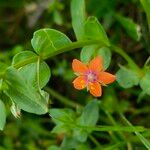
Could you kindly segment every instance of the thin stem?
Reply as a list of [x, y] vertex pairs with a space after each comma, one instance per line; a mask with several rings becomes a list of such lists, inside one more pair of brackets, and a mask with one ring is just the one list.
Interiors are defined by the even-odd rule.
[[126, 54], [128, 53], [124, 53], [126, 52], [122, 49], [112, 44], [111, 46], [112, 50], [122, 56], [128, 63], [131, 68], [137, 71], [141, 74], [141, 70], [137, 65], [132, 59], [133, 58], [131, 58]]
[[40, 57], [38, 57], [37, 66], [37, 84], [39, 92], [41, 93], [40, 82]]
[[148, 66], [150, 62], [150, 56], [149, 56], [144, 65], [144, 67]]
[[101, 145], [93, 136], [89, 135], [90, 140], [98, 147], [101, 148], [102, 146]]
[[114, 142], [118, 142], [119, 141], [117, 137], [115, 136], [114, 132], [110, 131], [108, 131], [109, 134], [111, 138]]
[[13, 67], [17, 69], [31, 63], [33, 63], [37, 61], [39, 57], [38, 56], [34, 56], [34, 57], [29, 58], [22, 61], [14, 65]]
[[[57, 50], [57, 51], [47, 55], [48, 56], [43, 56], [44, 61], [45, 60], [49, 58], [65, 52], [67, 52], [77, 48], [79, 48], [90, 45], [98, 44], [102, 44], [101, 41], [95, 40], [86, 40], [82, 41], [72, 42], [72, 43]], [[111, 47], [114, 51], [115, 52], [121, 55], [129, 64], [132, 68], [139, 71], [140, 73], [141, 71], [141, 70], [131, 58], [120, 48], [116, 46], [112, 45], [111, 46]], [[19, 68], [30, 63], [36, 62], [38, 60], [38, 56], [33, 56], [35, 57], [29, 58], [21, 62], [14, 65], [15, 68]]]
[[79, 48], [90, 45], [98, 44], [102, 44], [102, 42], [98, 40], [83, 40], [85, 41], [81, 41], [73, 42], [69, 45], [61, 48], [55, 52], [51, 53], [53, 54], [48, 54], [48, 55], [43, 57], [43, 59], [47, 59], [51, 57], [55, 56], [62, 53], [67, 52], [74, 49]]
[[[52, 53], [47, 55], [48, 56], [43, 56], [41, 59], [45, 60], [52, 57], [62, 53], [70, 51], [74, 49], [79, 48], [90, 45], [99, 44], [99, 45], [102, 44], [104, 45], [105, 44], [98, 40], [83, 40], [85, 41], [81, 41], [73, 42], [70, 44], [61, 48], [56, 51]], [[142, 72], [141, 70], [131, 58], [120, 48], [116, 46], [112, 45], [111, 44], [110, 48], [120, 55], [127, 61], [131, 68], [137, 71], [141, 74]], [[17, 69], [26, 65], [32, 63], [36, 62], [38, 60], [38, 56], [35, 56], [24, 60], [23, 61], [18, 63], [13, 66]], [[0, 78], [2, 78], [3, 75], [0, 74]]]
[[[117, 124], [113, 117], [112, 116], [108, 111], [106, 111], [104, 112], [108, 115], [107, 116], [111, 122], [113, 126], [114, 125], [117, 126]], [[120, 132], [118, 132], [118, 133], [122, 139], [122, 140], [126, 140], [125, 139], [124, 135]]]
[[74, 108], [81, 107], [81, 105], [72, 101], [61, 95], [59, 93], [48, 87], [43, 88], [46, 90], [44, 91], [47, 91], [50, 95], [54, 97], [62, 103], [66, 105]]
[[127, 149], [129, 150], [133, 150], [132, 147], [131, 143], [129, 141], [127, 144]]
[[97, 125], [96, 127], [86, 126], [81, 126], [77, 125], [80, 127], [85, 127], [92, 130], [93, 131], [98, 131], [103, 132], [114, 131], [119, 132], [117, 131], [126, 132], [143, 132], [147, 130], [148, 129], [143, 128], [145, 127], [137, 126], [133, 127], [129, 126], [107, 126]]
[[[135, 133], [137, 137], [138, 137], [148, 150], [150, 150], [150, 143], [142, 134], [137, 131], [133, 132]], [[119, 113], [121, 118], [125, 123], [126, 124], [130, 127], [134, 128], [134, 127], [126, 118], [122, 113]]]
[[[55, 52], [51, 53], [53, 54], [48, 54], [47, 56], [43, 56], [42, 59], [45, 60], [52, 57], [62, 53], [70, 51], [74, 49], [83, 47], [89, 45], [100, 44], [101, 42], [97, 40], [84, 40], [86, 41], [81, 41], [73, 42], [70, 44], [59, 49]], [[38, 56], [36, 56], [26, 59], [25, 60], [14, 65], [14, 67], [18, 69], [19, 68], [28, 64], [36, 62], [38, 60]]]

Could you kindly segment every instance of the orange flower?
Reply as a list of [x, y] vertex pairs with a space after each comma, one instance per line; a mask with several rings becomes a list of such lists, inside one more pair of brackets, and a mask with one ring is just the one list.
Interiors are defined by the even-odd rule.
[[101, 86], [104, 85], [109, 84], [115, 81], [116, 78], [115, 75], [113, 75], [107, 72], [104, 72], [103, 67], [103, 62], [101, 57], [98, 56], [91, 60], [88, 65], [84, 64], [80, 61], [76, 59], [73, 60], [72, 65], [73, 70], [77, 75], [78, 76], [73, 82], [74, 87], [79, 90], [81, 90], [85, 88], [87, 88], [93, 96], [98, 97], [102, 95], [102, 90]]

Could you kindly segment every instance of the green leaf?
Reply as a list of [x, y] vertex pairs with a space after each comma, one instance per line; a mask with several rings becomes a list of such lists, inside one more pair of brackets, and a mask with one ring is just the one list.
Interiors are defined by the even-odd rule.
[[13, 57], [12, 64], [13, 65], [15, 65], [23, 61], [24, 60], [28, 59], [32, 59], [32, 58], [37, 56], [34, 52], [30, 51], [23, 51], [18, 53]]
[[142, 78], [140, 82], [140, 86], [145, 93], [149, 95], [150, 95], [150, 70], [148, 70], [145, 74], [143, 78]]
[[73, 28], [76, 36], [78, 40], [80, 40], [84, 38], [84, 25], [86, 17], [85, 12], [85, 1], [83, 0], [72, 0], [71, 3], [71, 8], [72, 24]]
[[[39, 74], [38, 74], [38, 72], [37, 72], [37, 64], [35, 63], [27, 65], [21, 68], [21, 69], [19, 69], [20, 74], [22, 75], [27, 82], [31, 83], [33, 85], [33, 87], [37, 88], [38, 87], [38, 79], [37, 79], [37, 75], [39, 75], [39, 79], [41, 79], [39, 81], [40, 88], [43, 88], [47, 84], [50, 78], [51, 75], [49, 66], [46, 63], [42, 61], [42, 62], [40, 62], [40, 66], [39, 66]], [[27, 76], [28, 73], [28, 76]]]
[[60, 150], [62, 149], [57, 146], [53, 145], [51, 146], [46, 150]]
[[104, 68], [105, 70], [109, 67], [111, 60], [111, 53], [110, 49], [106, 47], [103, 47], [97, 50], [97, 55], [102, 57], [103, 59], [104, 64]]
[[49, 110], [50, 116], [55, 120], [57, 121], [55, 122], [68, 122], [72, 121], [70, 122], [74, 121], [74, 116], [75, 118], [74, 114], [75, 115], [73, 111], [70, 109], [66, 109], [68, 108], [62, 109], [53, 108]]
[[51, 146], [46, 150], [60, 150], [62, 149], [57, 146], [53, 145]]
[[57, 51], [57, 50], [71, 43], [70, 39], [64, 34], [56, 30], [52, 29], [41, 29], [39, 30], [35, 32], [34, 31], [33, 39], [32, 37], [31, 43], [36, 53], [46, 57], [46, 55], [53, 55], [58, 52]]
[[139, 81], [140, 79], [138, 75], [135, 71], [129, 69], [122, 66], [121, 67], [117, 73], [116, 75], [117, 77], [117, 81], [121, 87], [122, 86], [124, 88], [130, 88], [134, 86], [139, 84]]
[[79, 118], [77, 122], [77, 124], [81, 125], [92, 126], [96, 125], [97, 122], [99, 117], [99, 102], [97, 100], [93, 100], [91, 101], [87, 104], [83, 110], [82, 114]]
[[3, 79], [0, 79], [0, 90], [2, 90], [3, 84]]
[[98, 120], [99, 116], [99, 102], [96, 100], [92, 100], [94, 101], [89, 102], [85, 107], [83, 110], [82, 115], [77, 119], [76, 123], [78, 127], [74, 128], [74, 137], [75, 137], [81, 142], [85, 142], [89, 133], [92, 131], [87, 129], [89, 128], [79, 127], [80, 126], [95, 126]]
[[111, 61], [111, 52], [109, 48], [105, 47], [97, 48], [97, 46], [95, 45], [90, 45], [92, 46], [87, 46], [82, 49], [81, 52], [80, 57], [82, 62], [87, 63], [89, 63], [90, 60], [97, 56], [98, 56], [102, 57], [104, 65], [104, 69], [106, 70], [109, 66]]
[[[46, 85], [50, 78], [50, 74], [51, 75], [49, 66], [43, 61], [41, 62], [40, 63], [39, 70], [39, 74], [38, 74], [37, 69], [37, 63], [32, 63], [24, 66], [20, 68], [19, 67], [19, 71], [21, 75], [26, 81], [27, 82], [32, 84], [36, 89], [38, 88], [38, 84], [37, 75], [40, 75], [39, 76], [39, 80], [40, 78], [39, 82], [40, 88], [42, 88]], [[21, 52], [14, 56], [12, 63], [12, 65], [13, 65], [17, 64], [21, 62], [25, 59], [29, 59], [36, 56], [36, 54], [31, 51], [24, 51], [22, 52]]]
[[59, 133], [57, 134], [64, 133], [68, 133], [73, 128], [75, 120], [75, 115], [74, 111], [73, 111], [70, 109], [57, 109], [53, 108], [55, 109], [50, 109], [49, 111], [50, 115], [52, 118], [52, 119], [56, 125], [53, 129], [52, 132], [53, 133]]
[[21, 114], [21, 110], [13, 101], [12, 104], [10, 108], [11, 112], [15, 118], [19, 118]]
[[118, 14], [114, 15], [116, 16], [116, 18], [125, 30], [126, 32], [133, 40], [138, 41], [140, 40], [141, 36], [140, 26], [134, 22], [133, 21], [132, 19], [128, 18]]
[[77, 140], [72, 137], [66, 136], [64, 137], [66, 138], [64, 138], [62, 143], [60, 147], [62, 150], [71, 150], [76, 148], [79, 143]]
[[85, 23], [84, 27], [85, 37], [85, 38], [94, 40], [98, 40], [101, 41], [103, 45], [110, 46], [110, 44], [108, 38], [104, 29], [103, 28], [103, 27], [99, 22], [96, 17], [92, 16], [93, 17], [89, 17]]
[[90, 148], [87, 143], [85, 146], [85, 144], [81, 144], [77, 146], [76, 150], [89, 150]]
[[23, 110], [32, 113], [39, 114], [43, 114], [47, 113], [48, 109], [47, 108], [47, 102], [43, 96], [36, 90], [35, 89], [31, 84], [26, 82], [19, 72], [15, 68], [11, 67], [9, 67], [6, 72], [6, 82], [8, 85], [8, 90], [4, 92], [6, 92], [6, 93], [10, 98], [13, 102], [15, 102], [18, 107]]
[[4, 103], [0, 100], [0, 130], [3, 130], [6, 122], [6, 111]]
[[44, 98], [47, 103], [49, 102], [49, 93], [45, 92], [47, 91], [41, 90], [40, 89], [40, 93], [43, 98]]
[[55, 126], [52, 130], [51, 133], [61, 134], [59, 133], [64, 134], [65, 134], [69, 133], [71, 129], [70, 129], [69, 125], [68, 125], [64, 123], [61, 122]]
[[143, 7], [145, 12], [146, 12], [147, 22], [148, 20], [149, 30], [150, 28], [150, 0], [140, 0], [141, 3]]
[[80, 58], [82, 62], [86, 64], [90, 62], [89, 61], [93, 58], [91, 57], [94, 57], [96, 47], [98, 47], [96, 45], [92, 45], [90, 46], [86, 46], [83, 48], [82, 49], [80, 54]]
[[63, 24], [63, 19], [61, 15], [63, 15], [57, 10], [56, 9], [53, 13], [54, 22], [57, 24], [62, 26]]
[[73, 137], [79, 141], [80, 142], [85, 142], [86, 141], [89, 134], [88, 134], [87, 130], [80, 127], [76, 127], [74, 128]]
[[75, 115], [74, 111], [73, 111], [70, 109], [65, 109], [67, 108], [63, 109], [57, 109], [53, 108], [49, 110], [50, 115], [55, 123], [63, 122], [63, 123], [67, 122], [65, 123], [74, 122]]
[[2, 62], [0, 62], [0, 72], [5, 71], [5, 70], [8, 66], [8, 65]]

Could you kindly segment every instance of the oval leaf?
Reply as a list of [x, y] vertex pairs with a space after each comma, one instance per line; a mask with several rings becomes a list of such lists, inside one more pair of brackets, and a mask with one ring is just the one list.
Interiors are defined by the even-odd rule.
[[125, 30], [126, 32], [133, 40], [138, 41], [139, 41], [141, 37], [140, 26], [134, 22], [133, 21], [132, 19], [128, 18], [118, 14], [116, 14], [116, 18], [118, 21], [122, 26]]
[[85, 63], [85, 64], [89, 63], [89, 62], [92, 58], [93, 57], [94, 57], [96, 47], [98, 47], [96, 45], [92, 45], [90, 46], [86, 46], [83, 48], [82, 49], [80, 55], [80, 57], [81, 61]]
[[144, 92], [148, 94], [149, 96], [150, 94], [150, 71], [149, 69], [141, 80], [140, 82], [140, 86]]
[[85, 12], [85, 1], [83, 0], [72, 0], [71, 3], [71, 8], [72, 24], [73, 28], [75, 33], [78, 40], [83, 39], [84, 35], [84, 25], [86, 17]]
[[13, 57], [12, 64], [13, 65], [15, 65], [22, 62], [23, 61], [27, 59], [32, 59], [32, 58], [37, 56], [34, 52], [30, 51], [23, 51], [18, 53]]
[[6, 74], [6, 82], [8, 85], [8, 90], [4, 92], [10, 97], [13, 102], [15, 102], [18, 107], [23, 110], [31, 113], [40, 114], [45, 114], [48, 110], [47, 106], [47, 102], [43, 96], [36, 90], [35, 89], [32, 85], [26, 82], [19, 72], [15, 68], [11, 67], [7, 69]]
[[[20, 68], [19, 67], [19, 71], [22, 76], [26, 82], [30, 83], [34, 86], [32, 87], [38, 88], [37, 73], [37, 63], [32, 63], [27, 65], [26, 65]], [[49, 66], [43, 61], [41, 63], [40, 61], [39, 70], [39, 77], [40, 81], [39, 82], [40, 88], [42, 88], [46, 85], [50, 78], [50, 74], [51, 75]], [[24, 60], [25, 59], [29, 59], [37, 55], [31, 51], [24, 51], [22, 52], [21, 52], [14, 56], [12, 63], [12, 65], [14, 65]]]
[[98, 48], [98, 50], [96, 45], [90, 45], [92, 46], [87, 46], [82, 49], [81, 52], [80, 57], [82, 62], [87, 63], [89, 63], [90, 60], [97, 56], [101, 56], [103, 59], [104, 64], [104, 68], [105, 70], [109, 67], [111, 60], [111, 52], [109, 48], [106, 47]]
[[150, 0], [140, 0], [141, 3], [143, 7], [146, 14], [147, 19], [149, 27], [149, 31], [150, 29]]
[[109, 46], [110, 46], [110, 44], [107, 36], [105, 30], [104, 30], [102, 25], [101, 25], [97, 19], [98, 18], [91, 16], [93, 17], [89, 17], [85, 23], [84, 28], [85, 34], [85, 38], [90, 39], [97, 40], [101, 41], [104, 45]]
[[138, 85], [140, 77], [139, 79], [139, 77], [137, 73], [132, 70], [126, 68], [122, 66], [121, 67], [119, 70], [116, 75], [117, 77], [117, 81], [121, 87], [122, 86], [124, 88], [130, 88], [136, 85]]
[[4, 103], [0, 100], [0, 130], [3, 130], [6, 122], [6, 111]]
[[82, 114], [78, 120], [78, 121], [77, 123], [81, 125], [92, 126], [96, 125], [97, 122], [99, 117], [99, 102], [96, 100], [92, 100], [94, 101], [89, 102], [85, 107], [83, 110]]
[[[86, 128], [87, 126], [92, 126], [92, 127], [95, 126], [98, 120], [99, 116], [99, 102], [96, 100], [92, 100], [94, 101], [89, 102], [85, 107], [83, 110], [82, 114], [81, 115], [77, 120], [76, 124], [80, 126], [82, 127], [80, 127], [78, 127], [74, 128], [74, 132], [73, 133], [75, 138], [81, 142], [85, 142], [88, 136], [88, 135], [91, 131], [90, 129]], [[86, 126], [86, 127], [83, 127], [81, 126]]]
[[31, 41], [31, 43], [33, 47], [37, 54], [43, 55], [46, 56], [48, 54], [54, 55], [52, 54], [54, 53], [59, 49], [71, 43], [70, 39], [64, 34], [56, 30], [52, 29], [41, 29], [35, 32], [34, 33], [33, 37]]
[[106, 47], [103, 47], [97, 50], [97, 55], [102, 57], [103, 59], [104, 67], [105, 71], [109, 66], [111, 61], [111, 53], [110, 49]]

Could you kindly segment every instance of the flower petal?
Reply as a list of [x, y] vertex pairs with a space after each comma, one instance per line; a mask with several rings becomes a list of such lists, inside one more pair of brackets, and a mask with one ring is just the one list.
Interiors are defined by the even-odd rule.
[[101, 57], [98, 56], [96, 57], [92, 60], [91, 60], [89, 64], [89, 68], [90, 70], [94, 70], [94, 71], [98, 72], [102, 71], [103, 67], [103, 61]]
[[85, 88], [86, 87], [86, 83], [85, 76], [80, 76], [76, 78], [73, 82], [74, 88], [79, 89], [77, 90], [81, 90]]
[[116, 76], [111, 74], [107, 72], [100, 72], [98, 77], [98, 81], [101, 83], [105, 84], [109, 84], [115, 81], [116, 80]]
[[89, 83], [88, 87], [90, 91], [91, 94], [96, 97], [100, 97], [102, 94], [102, 90], [101, 85], [97, 82], [93, 82], [95, 83]]
[[74, 72], [78, 73], [85, 74], [88, 69], [87, 66], [80, 61], [76, 59], [74, 59], [72, 63], [72, 68]]

